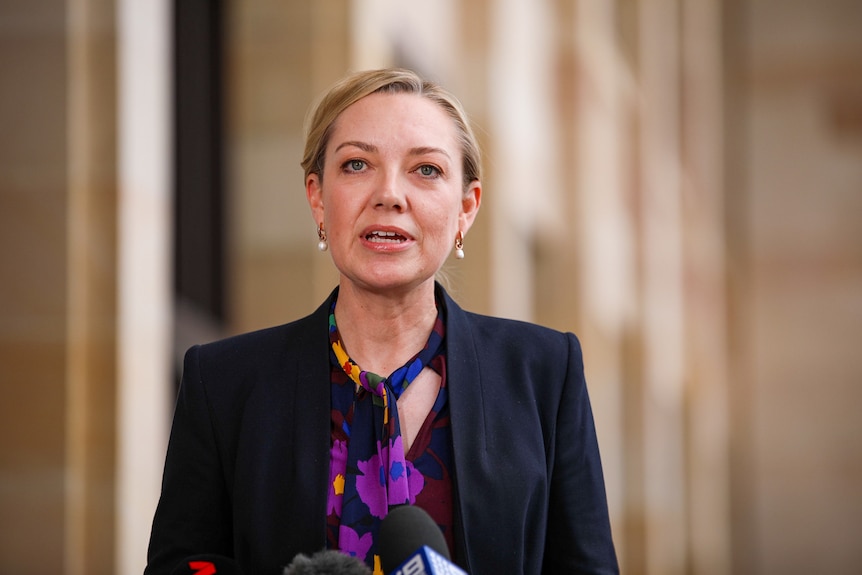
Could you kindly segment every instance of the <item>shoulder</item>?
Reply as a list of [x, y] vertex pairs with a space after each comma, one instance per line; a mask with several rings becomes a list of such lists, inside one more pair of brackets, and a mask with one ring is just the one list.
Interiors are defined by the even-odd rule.
[[561, 331], [538, 324], [525, 321], [485, 315], [469, 312], [463, 312], [475, 335], [484, 338], [496, 340], [514, 340], [521, 343], [525, 340], [539, 346], [552, 345], [566, 345], [569, 338], [577, 339], [574, 334]]
[[582, 353], [579, 340], [573, 333], [561, 331], [530, 322], [491, 316], [465, 311], [451, 299], [447, 299], [446, 336], [449, 341], [449, 353], [455, 355], [459, 360], [478, 363], [483, 370], [502, 370], [507, 373], [522, 373], [545, 374], [551, 377], [564, 376], [568, 373], [576, 373], [583, 370]]
[[[209, 343], [194, 346], [186, 352], [178, 401], [189, 412], [217, 420], [222, 428], [231, 429], [246, 413], [253, 412], [258, 419], [271, 417], [275, 405], [282, 412], [290, 412], [297, 396], [294, 391], [307, 385], [309, 380], [324, 378], [329, 368], [327, 318], [316, 312], [306, 317], [289, 323], [236, 335]], [[313, 387], [315, 393], [328, 393], [328, 386]], [[308, 397], [315, 395], [309, 392]]]
[[284, 349], [291, 340], [300, 340], [303, 333], [307, 333], [310, 328], [306, 318], [276, 326], [233, 335], [214, 341], [197, 345], [193, 347], [201, 356], [214, 359], [219, 358], [228, 361], [232, 361], [250, 355], [254, 356], [271, 353], [275, 349]]
[[[295, 343], [302, 340], [301, 334], [309, 330], [301, 326], [306, 322], [300, 321], [285, 324], [235, 335], [219, 340], [194, 346], [186, 352], [185, 369], [196, 367], [208, 372], [222, 375], [237, 371], [245, 371], [248, 366], [259, 366], [263, 363], [270, 363], [295, 347]], [[192, 361], [196, 365], [189, 365]]]
[[573, 333], [564, 332], [533, 323], [466, 312], [466, 317], [470, 332], [479, 357], [505, 357], [509, 361], [519, 361], [546, 367], [550, 364], [564, 366], [573, 359], [581, 364], [581, 349], [579, 340]]
[[298, 368], [298, 363], [307, 363], [321, 357], [320, 362], [328, 362], [328, 356], [318, 350], [325, 350], [328, 339], [328, 304], [324, 303], [313, 313], [303, 318], [280, 325], [235, 335], [219, 340], [194, 346], [186, 352], [184, 367], [184, 380], [191, 376], [204, 382], [247, 383], [277, 376]]
[[279, 325], [234, 335], [215, 341], [198, 345], [188, 351], [203, 359], [220, 363], [257, 362], [281, 356], [290, 351], [304, 348], [310, 340], [317, 340], [328, 337], [328, 300], [314, 312], [300, 319]]
[[532, 353], [544, 352], [555, 354], [574, 352], [580, 353], [580, 343], [573, 333], [565, 332], [530, 322], [480, 314], [464, 310], [444, 292], [445, 296], [447, 316], [447, 334], [452, 334], [455, 338], [470, 335], [478, 349], [490, 345], [496, 349], [518, 351], [528, 350]]

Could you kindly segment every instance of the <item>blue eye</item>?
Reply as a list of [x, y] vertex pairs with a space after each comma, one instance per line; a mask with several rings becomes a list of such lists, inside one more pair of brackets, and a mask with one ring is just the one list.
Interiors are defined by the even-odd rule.
[[356, 172], [360, 172], [364, 170], [367, 165], [364, 160], [348, 160], [341, 165], [342, 171], [351, 173]]
[[434, 177], [440, 175], [440, 170], [434, 166], [430, 165], [421, 165], [418, 170], [420, 174], [424, 177]]

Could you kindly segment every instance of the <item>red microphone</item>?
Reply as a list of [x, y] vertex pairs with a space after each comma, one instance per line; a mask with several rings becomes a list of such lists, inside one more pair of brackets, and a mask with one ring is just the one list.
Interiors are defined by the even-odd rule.
[[243, 575], [237, 564], [231, 559], [224, 556], [212, 554], [199, 554], [201, 555], [190, 556], [179, 563], [172, 572], [171, 575]]

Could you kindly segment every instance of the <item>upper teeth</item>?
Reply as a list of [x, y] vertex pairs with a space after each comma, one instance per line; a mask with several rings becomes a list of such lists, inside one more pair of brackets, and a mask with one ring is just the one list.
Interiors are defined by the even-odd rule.
[[399, 234], [389, 231], [374, 231], [369, 234], [369, 240], [384, 241], [401, 241], [401, 239], [397, 237]]

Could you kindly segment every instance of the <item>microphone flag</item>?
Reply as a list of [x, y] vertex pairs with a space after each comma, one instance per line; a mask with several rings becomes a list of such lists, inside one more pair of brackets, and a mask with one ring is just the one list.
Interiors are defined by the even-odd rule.
[[427, 546], [422, 546], [412, 555], [388, 575], [467, 575], [467, 573], [456, 565], [451, 562], [444, 556]]

